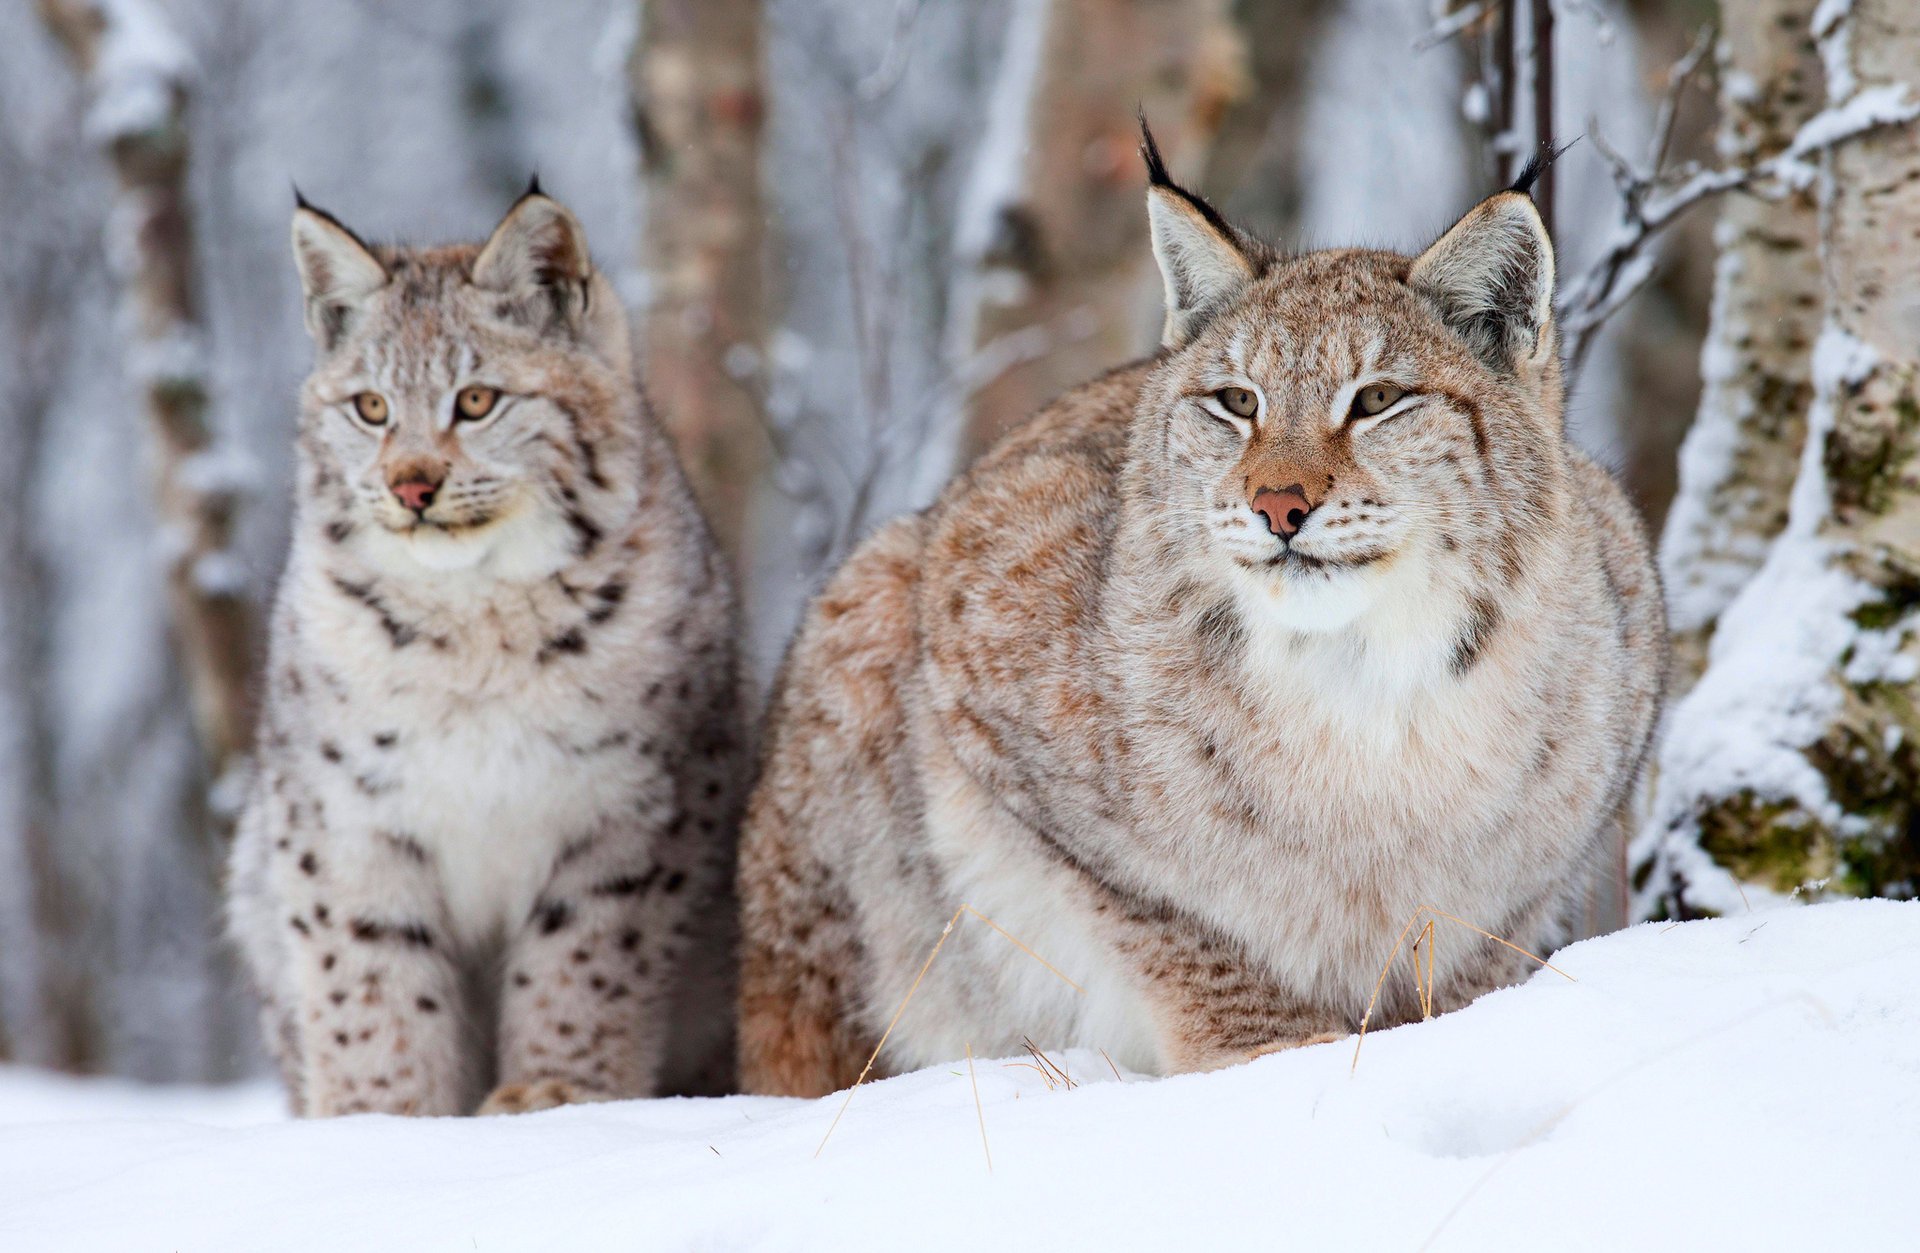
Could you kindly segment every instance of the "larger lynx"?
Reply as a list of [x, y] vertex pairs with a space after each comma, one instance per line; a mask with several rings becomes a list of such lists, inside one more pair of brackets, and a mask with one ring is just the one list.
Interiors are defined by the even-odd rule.
[[[756, 1092], [816, 1094], [851, 1082], [954, 907], [970, 902], [1081, 983], [1077, 994], [983, 926], [954, 933], [881, 1061], [894, 1069], [1039, 1043], [1098, 1047], [1143, 1072], [1203, 1070], [1355, 1028], [1402, 923], [1426, 903], [1542, 951], [1564, 937], [1593, 863], [1613, 848], [1654, 727], [1665, 641], [1659, 594], [1639, 523], [1612, 481], [1565, 442], [1549, 239], [1527, 194], [1506, 192], [1481, 203], [1420, 257], [1348, 249], [1286, 257], [1243, 235], [1169, 180], [1148, 140], [1150, 225], [1169, 300], [1164, 351], [1069, 393], [993, 449], [922, 515], [889, 524], [847, 562], [812, 608], [788, 661], [741, 847], [743, 1081]], [[1527, 968], [1512, 951], [1469, 937], [1437, 946], [1437, 1004], [1455, 1006]], [[1382, 994], [1387, 1023], [1419, 1012], [1412, 979], [1398, 973]]]
[[532, 189], [481, 248], [370, 249], [330, 217], [302, 205], [292, 231], [318, 357], [302, 395], [295, 535], [275, 610], [257, 782], [243, 816], [231, 874], [231, 922], [265, 1001], [266, 1027], [300, 1112], [458, 1113], [523, 1109], [701, 1082], [702, 1065], [729, 1061], [723, 894], [731, 867], [740, 750], [730, 582], [669, 445], [636, 389], [625, 317], [571, 213]]

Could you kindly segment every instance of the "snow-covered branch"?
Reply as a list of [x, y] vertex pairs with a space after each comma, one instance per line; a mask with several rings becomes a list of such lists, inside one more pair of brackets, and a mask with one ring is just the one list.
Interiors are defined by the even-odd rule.
[[1817, 157], [1870, 131], [1920, 120], [1920, 98], [1903, 85], [1893, 84], [1864, 89], [1816, 115], [1801, 126], [1785, 149], [1773, 155], [1705, 169], [1693, 165], [1671, 173], [1664, 166], [1677, 99], [1704, 57], [1704, 41], [1697, 44], [1673, 69], [1648, 161], [1638, 167], [1605, 145], [1595, 128], [1594, 141], [1613, 170], [1622, 201], [1623, 218], [1600, 256], [1585, 272], [1564, 285], [1557, 312], [1567, 347], [1570, 378], [1576, 376], [1602, 324], [1650, 279], [1654, 262], [1650, 249], [1654, 239], [1690, 208], [1734, 190], [1767, 197], [1806, 187], [1817, 174]]

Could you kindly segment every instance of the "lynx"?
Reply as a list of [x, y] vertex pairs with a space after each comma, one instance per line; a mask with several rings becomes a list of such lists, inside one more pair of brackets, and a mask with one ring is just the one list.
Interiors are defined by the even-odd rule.
[[[1544, 953], [1566, 936], [1590, 870], [1616, 843], [1655, 726], [1666, 634], [1641, 523], [1608, 475], [1567, 445], [1553, 308], [1553, 249], [1524, 182], [1479, 204], [1419, 257], [1348, 248], [1289, 257], [1247, 236], [1171, 179], [1146, 134], [1151, 242], [1167, 289], [1163, 350], [1071, 392], [1002, 440], [923, 513], [888, 524], [849, 559], [810, 608], [779, 683], [741, 848], [743, 1083], [758, 1093], [819, 1094], [852, 1082], [955, 907], [971, 903], [1079, 983], [1077, 992], [980, 925], [953, 932], [880, 1062], [894, 1071], [1019, 1044], [1097, 1047], [1143, 1073], [1201, 1071], [1353, 1031], [1405, 920], [1428, 904]], [[1527, 959], [1472, 937], [1436, 946], [1434, 1005], [1446, 1009], [1522, 975]], [[1416, 1017], [1419, 999], [1404, 962], [1384, 990], [1376, 1023]]]
[[534, 185], [481, 247], [370, 248], [336, 220], [301, 201], [292, 235], [317, 362], [302, 391], [295, 531], [273, 618], [257, 776], [241, 821], [230, 873], [230, 922], [263, 998], [266, 1031], [300, 1113], [465, 1114], [514, 1111], [723, 1081], [732, 1058], [726, 924], [743, 742], [736, 697], [735, 610], [728, 576], [667, 440], [637, 390], [625, 315], [573, 215]]

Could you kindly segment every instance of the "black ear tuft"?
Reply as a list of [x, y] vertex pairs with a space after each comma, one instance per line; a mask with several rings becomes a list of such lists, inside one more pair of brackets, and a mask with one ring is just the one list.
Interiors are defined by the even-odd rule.
[[1504, 190], [1481, 202], [1416, 259], [1408, 274], [1408, 284], [1431, 299], [1441, 317], [1490, 368], [1509, 374], [1540, 360], [1553, 345], [1552, 313], [1555, 267], [1552, 246], [1537, 206], [1525, 193]]
[[387, 284], [389, 276], [383, 264], [357, 235], [327, 212], [312, 205], [295, 189], [296, 203], [291, 222], [291, 244], [302, 287], [308, 327], [322, 353], [333, 352], [353, 320], [358, 317], [369, 297]]
[[1549, 141], [1542, 145], [1542, 150], [1531, 157], [1507, 190], [1519, 194], [1531, 196], [1533, 187], [1544, 171], [1579, 140], [1579, 136], [1556, 149]]
[[1146, 195], [1151, 244], [1165, 284], [1166, 312], [1162, 343], [1176, 349], [1191, 341], [1208, 319], [1234, 302], [1263, 268], [1262, 249], [1234, 229], [1210, 204], [1172, 180], [1142, 110], [1139, 118], [1142, 138], [1141, 152], [1150, 179]]
[[1150, 185], [1179, 189], [1171, 179], [1150, 128], [1143, 106], [1139, 106], [1136, 111], [1142, 137], [1141, 154], [1145, 162]]
[[306, 198], [297, 185], [292, 185], [296, 211], [304, 211], [321, 219], [345, 234], [363, 249], [371, 254], [371, 249], [361, 237], [330, 211], [315, 204]]
[[1150, 128], [1142, 106], [1137, 111], [1142, 137], [1141, 154], [1146, 164], [1150, 187], [1163, 188], [1184, 200], [1216, 230], [1230, 239], [1239, 239], [1238, 233], [1214, 207], [1200, 196], [1172, 180]]
[[521, 198], [545, 194], [541, 187], [537, 170], [530, 175], [529, 183]]

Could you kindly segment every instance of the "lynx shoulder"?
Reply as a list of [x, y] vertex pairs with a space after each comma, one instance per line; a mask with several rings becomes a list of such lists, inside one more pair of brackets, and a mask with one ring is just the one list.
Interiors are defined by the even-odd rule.
[[[742, 1069], [751, 1089], [814, 1094], [848, 1082], [909, 986], [938, 927], [964, 901], [989, 914], [1084, 986], [1066, 989], [985, 928], [955, 932], [882, 1062], [897, 1069], [1017, 1046], [1023, 1035], [1047, 1045], [1098, 1047], [1146, 1072], [1204, 1069], [1353, 1030], [1402, 924], [1422, 905], [1441, 908], [1540, 952], [1569, 937], [1589, 885], [1612, 856], [1655, 726], [1666, 643], [1659, 593], [1640, 522], [1611, 480], [1567, 444], [1553, 304], [1553, 247], [1523, 190], [1491, 196], [1419, 256], [1346, 249], [1288, 257], [1243, 234], [1168, 178], [1149, 140], [1148, 216], [1168, 302], [1163, 351], [1066, 396], [1007, 437], [920, 516], [894, 524], [852, 557], [813, 606], [787, 662], [742, 840]], [[1524, 972], [1510, 949], [1462, 941], [1435, 955], [1438, 1003], [1455, 1006]], [[1382, 994], [1386, 1022], [1418, 1012], [1412, 979], [1396, 974]]]
[[292, 229], [317, 361], [301, 393], [295, 533], [274, 612], [255, 783], [241, 822], [230, 875], [230, 923], [263, 998], [266, 1030], [300, 1112], [452, 1114], [641, 1094], [695, 1082], [704, 1058], [730, 1060], [731, 994], [724, 926], [742, 757], [730, 581], [666, 440], [637, 390], [624, 313], [570, 212], [535, 189], [520, 200], [482, 247], [370, 248], [328, 215], [301, 204]]

